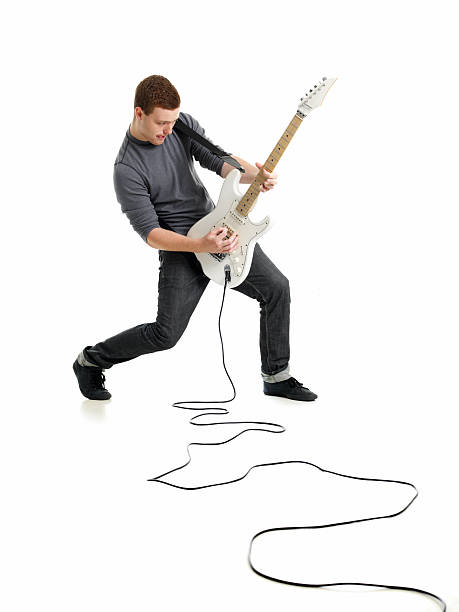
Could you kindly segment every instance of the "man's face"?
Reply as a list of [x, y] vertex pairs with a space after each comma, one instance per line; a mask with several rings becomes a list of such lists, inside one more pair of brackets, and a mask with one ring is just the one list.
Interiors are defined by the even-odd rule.
[[173, 127], [179, 115], [180, 109], [169, 110], [159, 107], [155, 107], [151, 113], [147, 116], [138, 106], [135, 110], [141, 126], [143, 136], [150, 142], [155, 145], [161, 145], [167, 136], [172, 133]]

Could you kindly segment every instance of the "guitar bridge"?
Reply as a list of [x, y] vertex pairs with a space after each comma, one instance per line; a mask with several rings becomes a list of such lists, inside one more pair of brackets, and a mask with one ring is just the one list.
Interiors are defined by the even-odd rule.
[[220, 262], [224, 260], [227, 256], [227, 254], [225, 253], [208, 253], [209, 255], [215, 259]]

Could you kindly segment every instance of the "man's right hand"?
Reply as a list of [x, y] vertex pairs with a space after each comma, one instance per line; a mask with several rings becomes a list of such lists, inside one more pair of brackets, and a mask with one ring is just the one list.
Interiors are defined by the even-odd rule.
[[199, 251], [195, 252], [222, 253], [230, 253], [238, 249], [239, 241], [238, 235], [234, 233], [227, 239], [227, 228], [223, 227], [217, 227], [201, 238], [199, 242]]

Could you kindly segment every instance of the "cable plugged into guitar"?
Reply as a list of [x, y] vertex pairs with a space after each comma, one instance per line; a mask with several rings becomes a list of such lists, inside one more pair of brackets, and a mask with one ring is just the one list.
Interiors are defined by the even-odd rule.
[[231, 270], [229, 264], [226, 264], [224, 267], [225, 279], [225, 284], [231, 282]]

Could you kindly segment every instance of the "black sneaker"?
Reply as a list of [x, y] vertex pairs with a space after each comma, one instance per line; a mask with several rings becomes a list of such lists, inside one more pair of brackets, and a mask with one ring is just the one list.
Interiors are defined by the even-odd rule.
[[77, 378], [81, 393], [87, 398], [93, 400], [106, 400], [111, 398], [110, 392], [104, 387], [105, 377], [102, 371], [102, 368], [91, 366], [81, 366], [76, 359], [73, 365], [73, 369]]
[[303, 387], [301, 383], [292, 377], [287, 380], [275, 383], [270, 383], [264, 382], [263, 385], [264, 394], [268, 395], [281, 397], [301, 401], [314, 401], [318, 396], [307, 388]]

